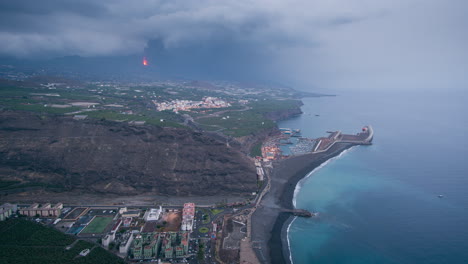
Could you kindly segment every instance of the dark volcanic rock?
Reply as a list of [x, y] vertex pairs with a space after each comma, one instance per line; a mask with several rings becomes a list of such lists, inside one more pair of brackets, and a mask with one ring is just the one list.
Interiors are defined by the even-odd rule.
[[90, 120], [75, 121], [70, 118], [58, 117], [40, 117], [32, 114], [13, 112], [0, 112], [0, 167], [1, 179], [15, 178], [25, 183], [32, 182], [49, 184], [64, 190], [82, 189], [94, 192], [126, 194], [132, 194], [144, 191], [150, 191], [162, 195], [200, 195], [247, 194], [256, 190], [256, 177], [255, 168], [249, 160], [237, 150], [228, 147], [224, 144], [203, 134], [184, 129], [164, 128], [148, 126], [130, 126], [124, 123]]

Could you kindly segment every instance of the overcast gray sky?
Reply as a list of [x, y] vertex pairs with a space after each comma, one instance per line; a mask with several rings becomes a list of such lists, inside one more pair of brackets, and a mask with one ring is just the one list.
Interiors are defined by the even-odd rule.
[[159, 57], [176, 68], [183, 64], [215, 71], [224, 68], [224, 77], [235, 72], [242, 74], [256, 74], [304, 87], [313, 87], [320, 90], [338, 90], [350, 87], [366, 89], [427, 89], [464, 88], [468, 83], [468, 15], [468, 0], [295, 0], [291, 1], [269, 0], [240, 0], [232, 1], [210, 0], [170, 0], [166, 1], [144, 0], [85, 0], [77, 1], [55, 0], [2, 0], [0, 6], [0, 54], [25, 58], [64, 56], [69, 55], [92, 56], [117, 56], [148, 53], [153, 63], [158, 64]]

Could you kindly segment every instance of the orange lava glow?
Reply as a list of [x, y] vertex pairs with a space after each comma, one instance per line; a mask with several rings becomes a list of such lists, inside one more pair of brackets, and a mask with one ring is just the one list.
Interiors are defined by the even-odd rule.
[[143, 59], [143, 64], [144, 66], [148, 66], [148, 62], [145, 56]]

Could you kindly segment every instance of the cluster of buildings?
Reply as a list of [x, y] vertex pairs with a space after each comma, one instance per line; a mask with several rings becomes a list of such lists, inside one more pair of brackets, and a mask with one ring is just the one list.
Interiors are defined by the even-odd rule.
[[183, 231], [181, 232], [164, 232], [156, 233], [158, 232], [148, 233], [141, 233], [136, 236], [133, 242], [132, 253], [134, 259], [140, 259], [163, 258], [167, 259], [176, 258], [180, 258], [184, 257], [188, 254], [189, 242], [189, 232]]
[[186, 231], [192, 231], [193, 229], [194, 220], [195, 214], [195, 204], [193, 203], [185, 203], [184, 206], [182, 214], [182, 221], [181, 230]]
[[255, 162], [257, 177], [258, 181], [263, 181], [265, 176], [264, 171], [264, 170], [259, 159], [256, 159]]
[[63, 208], [63, 204], [61, 203], [57, 203], [57, 204], [53, 206], [49, 203], [42, 205], [37, 203], [33, 203], [30, 207], [20, 209], [19, 212], [22, 215], [33, 217], [39, 216], [40, 217], [59, 217]]
[[[136, 260], [186, 258], [189, 254], [189, 248], [190, 234], [193, 229], [195, 213], [195, 203], [185, 203], [182, 212], [175, 209], [169, 209], [165, 210], [160, 206], [157, 208], [151, 208], [146, 211], [140, 219], [141, 210], [135, 209], [120, 208], [119, 213], [121, 216], [120, 220], [113, 226], [112, 230], [105, 235], [102, 239], [102, 243], [104, 247], [108, 248], [111, 243], [118, 245], [118, 250], [120, 254], [125, 255], [129, 254], [131, 259]], [[174, 219], [171, 215], [179, 214], [182, 213], [182, 218], [179, 226], [166, 226], [167, 217]], [[121, 227], [128, 227], [124, 233], [116, 231]], [[133, 219], [136, 221], [140, 221], [140, 225], [130, 225]]]
[[[99, 208], [77, 207], [69, 212], [70, 208], [63, 208], [62, 202], [54, 205], [47, 203], [43, 205], [36, 203], [24, 208], [19, 208], [15, 205], [6, 203], [0, 206], [0, 221], [4, 220], [16, 212], [29, 217], [59, 217], [52, 224], [58, 227], [67, 228], [66, 233], [75, 234], [82, 237], [93, 237], [102, 233], [102, 245], [106, 248], [115, 247], [122, 256], [128, 256], [135, 260], [185, 258], [190, 256], [189, 252], [190, 234], [193, 229], [195, 218], [195, 203], [185, 203], [183, 209], [171, 209], [163, 210], [162, 206], [148, 209], [143, 215], [141, 209], [129, 209], [125, 207], [118, 209], [119, 218], [117, 214], [117, 209]], [[110, 223], [93, 233], [81, 232], [92, 223], [96, 217], [103, 217], [114, 218]], [[83, 250], [83, 256], [90, 252]]]
[[280, 148], [278, 147], [276, 143], [272, 141], [267, 141], [269, 142], [265, 142], [261, 149], [262, 151], [262, 156], [264, 159], [265, 160], [273, 160], [278, 159], [280, 158], [282, 153]]
[[63, 205], [62, 203], [58, 203], [53, 206], [49, 203], [41, 205], [42, 204], [35, 203], [30, 206], [25, 208], [21, 208], [18, 210], [18, 206], [8, 203], [6, 203], [0, 206], [0, 221], [4, 220], [17, 212], [22, 215], [30, 217], [58, 217], [62, 213]]
[[181, 111], [188, 111], [192, 109], [203, 108], [219, 108], [230, 107], [231, 104], [221, 99], [214, 97], [204, 97], [202, 101], [182, 100], [173, 100], [169, 102], [163, 102], [159, 103], [155, 100], [152, 101], [156, 106], [157, 110], [160, 111], [168, 110], [176, 112]]
[[6, 203], [0, 206], [0, 221], [4, 221], [5, 219], [9, 217], [17, 211], [17, 206], [12, 204]]

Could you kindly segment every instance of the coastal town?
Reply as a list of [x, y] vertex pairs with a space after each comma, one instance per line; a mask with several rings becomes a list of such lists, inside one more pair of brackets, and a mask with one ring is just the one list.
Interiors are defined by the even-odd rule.
[[204, 97], [202, 101], [182, 100], [175, 100], [168, 102], [158, 102], [154, 99], [153, 101], [158, 111], [170, 110], [175, 112], [184, 111], [189, 111], [192, 109], [197, 109], [204, 108], [208, 109], [219, 108], [224, 108], [229, 107], [232, 105], [225, 101], [218, 98], [212, 97]]
[[0, 264], [394, 264], [468, 264], [468, 141], [468, 34], [468, 0], [346, 1], [169, 0], [41, 1], [0, 1], [0, 185]]
[[[4, 221], [8, 218], [21, 218], [57, 229], [66, 234], [75, 236], [79, 239], [89, 241], [99, 245], [118, 256], [131, 262], [150, 262], [158, 259], [162, 263], [213, 263], [218, 256], [214, 253], [219, 240], [223, 240], [223, 235], [227, 229], [225, 222], [228, 214], [231, 214], [242, 205], [228, 205], [219, 208], [205, 207], [195, 207], [195, 203], [185, 203], [182, 207], [176, 206], [159, 206], [155, 208], [107, 206], [65, 206], [61, 203], [55, 204], [12, 204], [6, 203], [0, 206], [0, 220]], [[94, 248], [86, 248], [79, 252], [81, 257], [86, 257]], [[236, 242], [228, 237], [225, 242], [226, 247], [234, 247]], [[71, 250], [74, 245], [70, 245], [67, 250]], [[229, 219], [227, 225], [233, 225]]]
[[[343, 134], [339, 131], [331, 132], [329, 136], [315, 139], [308, 139], [305, 147], [299, 130], [281, 129], [281, 133], [265, 142], [262, 147], [262, 156], [254, 159], [258, 180], [263, 185], [254, 200], [242, 203], [197, 206], [189, 201], [181, 206], [166, 204], [156, 204], [152, 207], [143, 206], [83, 205], [66, 205], [62, 203], [52, 204], [14, 204], [6, 203], [0, 206], [0, 220], [11, 218], [23, 218], [59, 230], [65, 234], [76, 236], [78, 239], [92, 242], [111, 252], [117, 256], [130, 262], [147, 262], [158, 261], [162, 263], [228, 263], [239, 260], [243, 263], [263, 263], [269, 260], [260, 258], [265, 255], [263, 241], [256, 240], [258, 231], [252, 223], [254, 214], [261, 214], [265, 207], [259, 207], [264, 196], [268, 196], [272, 185], [270, 177], [274, 176], [272, 163], [305, 155], [323, 155], [339, 144], [371, 144], [373, 136], [372, 126], [364, 126], [362, 131], [354, 135]], [[287, 155], [281, 155], [280, 145], [294, 136], [298, 138], [297, 145], [291, 147], [311, 150], [306, 153]], [[277, 212], [298, 216], [310, 217], [317, 214], [285, 206]], [[84, 258], [93, 251], [94, 247], [80, 250], [79, 256]], [[70, 244], [69, 249], [74, 247]]]
[[[6, 96], [0, 100], [6, 110], [3, 114], [6, 120], [14, 120], [17, 113], [23, 118], [49, 118], [73, 134], [72, 140], [84, 139], [73, 150], [85, 149], [87, 154], [71, 158], [72, 164], [85, 159], [90, 149], [109, 158], [108, 167], [104, 170], [101, 163], [89, 161], [75, 168], [85, 168], [93, 164], [97, 167], [73, 175], [89, 175], [89, 185], [81, 186], [78, 180], [69, 185], [54, 180], [43, 185], [38, 181], [28, 182], [24, 178], [12, 177], [0, 182], [0, 195], [5, 201], [0, 209], [1, 221], [20, 221], [18, 226], [32, 223], [58, 231], [64, 236], [63, 248], [67, 251], [66, 262], [72, 259], [90, 260], [97, 256], [130, 262], [191, 263], [267, 263], [278, 254], [277, 250], [270, 251], [271, 240], [281, 246], [281, 232], [271, 232], [292, 217], [317, 217], [320, 212], [311, 212], [294, 207], [282, 200], [292, 200], [290, 186], [294, 186], [302, 178], [301, 169], [316, 166], [351, 146], [372, 144], [373, 128], [365, 125], [358, 134], [346, 134], [339, 131], [329, 131], [327, 137], [305, 138], [298, 128], [277, 127], [277, 121], [301, 114], [301, 101], [289, 90], [273, 90], [265, 87], [249, 88], [227, 83], [213, 84], [198, 82], [171, 82], [124, 84], [98, 82], [85, 85], [62, 80], [45, 79], [37, 85], [5, 90]], [[122, 155], [124, 164], [136, 152], [135, 164], [141, 164], [141, 149], [148, 149], [147, 156], [163, 153], [159, 158], [167, 161], [149, 169], [147, 160], [140, 169], [124, 171], [132, 166], [124, 165], [115, 170], [114, 155]], [[113, 139], [121, 136], [120, 142], [133, 142], [137, 152], [127, 147], [116, 149], [121, 143], [101, 142], [96, 149], [96, 140]], [[200, 155], [205, 150], [211, 151], [195, 163], [185, 163], [194, 150]], [[179, 140], [186, 141], [187, 137], [195, 139], [185, 153], [179, 151]], [[20, 131], [38, 131], [38, 126], [25, 130], [28, 125], [47, 123], [26, 121], [20, 124]], [[18, 138], [28, 138], [29, 134], [10, 135], [14, 138], [4, 140], [5, 147]], [[224, 165], [212, 172], [206, 171], [205, 162]], [[63, 139], [61, 134], [45, 143], [45, 149]], [[226, 164], [237, 156], [232, 165], [245, 164], [225, 172]], [[198, 176], [207, 188], [200, 189], [192, 180]], [[104, 173], [94, 174], [98, 168], [116, 176], [100, 178]], [[149, 176], [139, 176], [136, 181], [127, 178], [133, 175], [140, 175], [142, 171], [148, 171]], [[235, 175], [239, 177], [231, 184], [223, 175]], [[153, 134], [154, 142], [148, 145], [149, 134]], [[35, 244], [26, 238], [18, 243]], [[185, 170], [189, 170], [185, 178], [178, 178]], [[287, 182], [275, 180], [281, 174]], [[150, 188], [141, 188], [144, 179]], [[215, 146], [223, 150], [211, 154]], [[68, 190], [75, 190], [74, 196], [67, 195]], [[240, 195], [228, 196], [234, 189]], [[201, 165], [198, 172], [193, 172], [194, 166]], [[291, 163], [291, 169], [284, 170], [284, 166]], [[173, 182], [167, 182], [167, 172]], [[207, 174], [221, 178], [206, 178]], [[29, 233], [30, 237], [35, 238], [37, 233]], [[210, 135], [204, 139], [199, 136], [203, 134]], [[27, 85], [20, 82], [15, 85]], [[153, 174], [159, 170], [160, 175]]]

